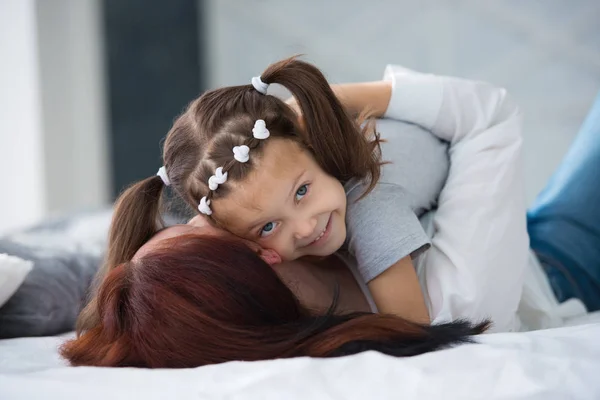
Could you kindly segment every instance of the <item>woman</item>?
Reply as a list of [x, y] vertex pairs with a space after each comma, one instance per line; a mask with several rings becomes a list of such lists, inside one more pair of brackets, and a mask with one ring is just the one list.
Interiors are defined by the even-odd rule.
[[470, 336], [486, 330], [486, 323], [472, 324], [461, 322], [429, 326], [412, 323], [397, 317], [373, 314], [354, 278], [343, 264], [324, 268], [300, 261], [281, 264], [273, 270], [248, 244], [226, 233], [208, 226], [198, 227], [180, 225], [164, 229], [142, 247], [130, 262], [126, 262], [111, 270], [99, 289], [97, 303], [100, 320], [97, 325], [62, 346], [61, 354], [73, 365], [162, 368], [186, 368], [237, 360], [251, 361], [302, 356], [325, 357], [348, 355], [367, 350], [376, 350], [394, 356], [410, 356], [470, 341]]

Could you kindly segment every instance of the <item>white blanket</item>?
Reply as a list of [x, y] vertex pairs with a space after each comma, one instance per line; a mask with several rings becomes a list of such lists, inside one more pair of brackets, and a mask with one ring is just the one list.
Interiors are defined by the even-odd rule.
[[313, 359], [305, 358], [247, 363], [235, 362], [193, 369], [166, 370], [66, 367], [56, 351], [63, 338], [26, 338], [0, 341], [0, 399], [52, 400], [213, 399], [277, 400], [333, 399], [356, 400], [375, 399], [461, 399], [596, 399], [600, 398], [600, 315], [596, 315], [596, 323], [550, 330], [522, 333], [507, 333], [484, 335], [479, 338], [480, 344], [471, 344], [410, 358], [394, 358], [371, 352], [338, 359]]

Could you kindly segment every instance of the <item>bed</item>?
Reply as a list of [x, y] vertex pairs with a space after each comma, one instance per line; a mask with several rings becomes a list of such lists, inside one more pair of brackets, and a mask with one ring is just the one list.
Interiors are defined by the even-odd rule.
[[315, 359], [303, 358], [258, 362], [235, 362], [192, 369], [163, 370], [69, 367], [58, 357], [57, 348], [66, 337], [17, 338], [0, 341], [0, 400], [25, 399], [29, 400], [110, 399], [261, 399], [412, 399], [600, 399], [600, 314], [590, 314], [584, 320], [574, 321], [577, 325], [554, 329], [522, 333], [500, 333], [480, 336], [479, 342], [410, 358], [397, 359], [372, 352], [336, 359]]
[[[453, 143], [452, 163], [448, 179], [440, 198], [438, 211], [432, 218], [432, 246], [417, 266], [423, 288], [431, 302], [430, 313], [438, 321], [466, 318], [473, 320], [491, 317], [497, 330], [535, 329], [558, 325], [563, 327], [516, 333], [491, 333], [476, 338], [477, 342], [411, 358], [399, 359], [370, 352], [344, 358], [323, 360], [305, 358], [247, 363], [236, 362], [193, 369], [161, 370], [67, 367], [56, 351], [65, 336], [53, 336], [0, 340], [0, 400], [23, 399], [201, 399], [462, 399], [600, 399], [600, 313], [586, 314], [580, 310], [562, 310], [539, 301], [551, 288], [537, 290], [527, 282], [537, 282], [534, 272], [542, 273], [540, 268], [532, 268], [525, 225], [525, 205], [518, 193], [523, 190], [520, 163], [520, 115], [513, 109], [506, 131], [491, 129], [482, 134], [479, 120], [457, 125], [471, 126], [472, 135], [459, 138], [441, 138]], [[5, 251], [37, 264], [21, 288], [4, 307], [5, 320], [0, 312], [0, 335], [41, 329], [58, 331], [72, 324], [78, 308], [59, 305], [65, 299], [78, 299], [85, 291], [97, 265], [109, 218], [104, 217], [62, 225], [60, 236], [55, 225], [10, 238]], [[30, 303], [40, 298], [40, 290], [57, 290], [45, 296], [56, 304], [46, 313], [39, 313], [40, 305]], [[57, 270], [76, 278], [77, 287], [56, 274]], [[57, 310], [62, 311], [65, 318], [47, 317]], [[506, 97], [501, 93], [490, 102], [496, 104]], [[16, 325], [14, 315], [24, 315]], [[23, 249], [33, 243], [33, 251]]]

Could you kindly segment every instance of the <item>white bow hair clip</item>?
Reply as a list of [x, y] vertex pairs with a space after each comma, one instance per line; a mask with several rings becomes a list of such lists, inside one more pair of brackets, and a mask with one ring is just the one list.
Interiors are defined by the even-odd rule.
[[198, 209], [202, 214], [209, 215], [209, 217], [212, 213], [210, 206], [211, 201], [209, 199], [208, 201], [205, 195], [201, 200], [199, 204]]
[[217, 189], [219, 185], [225, 183], [227, 180], [228, 173], [227, 172], [223, 173], [223, 167], [219, 167], [215, 170], [215, 174], [210, 177], [208, 181], [208, 185], [210, 190], [213, 191]]
[[270, 135], [270, 131], [266, 128], [266, 124], [264, 120], [260, 119], [259, 119], [257, 120], [256, 120], [255, 124], [252, 130], [254, 139], [255, 138], [261, 140], [267, 139]]
[[239, 146], [234, 146], [233, 148], [233, 152], [235, 160], [242, 163], [246, 163], [249, 159], [249, 147], [246, 145], [243, 145]]

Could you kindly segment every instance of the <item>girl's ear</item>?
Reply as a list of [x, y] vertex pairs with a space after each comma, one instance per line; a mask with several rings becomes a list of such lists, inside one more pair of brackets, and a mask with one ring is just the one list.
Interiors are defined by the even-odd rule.
[[278, 264], [282, 262], [282, 260], [280, 256], [275, 250], [269, 249], [261, 249], [260, 254], [259, 254], [262, 259], [270, 265], [272, 266]]

